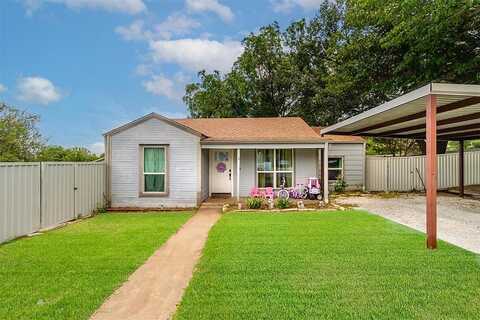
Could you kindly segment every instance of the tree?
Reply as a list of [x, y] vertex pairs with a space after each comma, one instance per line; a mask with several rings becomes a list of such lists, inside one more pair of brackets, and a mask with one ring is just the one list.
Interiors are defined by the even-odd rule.
[[99, 159], [99, 157], [88, 150], [88, 149], [80, 147], [65, 148], [61, 146], [46, 146], [42, 148], [36, 157], [35, 161], [62, 161], [83, 162], [94, 161]]
[[38, 116], [17, 109], [4, 103], [0, 103], [0, 161], [32, 161], [38, 151], [43, 146], [44, 142], [38, 129], [36, 126], [39, 120]]
[[[223, 75], [217, 72], [212, 74], [200, 73], [200, 82], [188, 86], [185, 100], [193, 117], [274, 116], [301, 116], [308, 124], [325, 126], [357, 114], [430, 82], [480, 83], [480, 2], [476, 0], [447, 1], [443, 0], [420, 0], [398, 1], [370, 0], [339, 0], [323, 2], [317, 15], [309, 21], [304, 19], [294, 22], [283, 32], [275, 22], [260, 29], [258, 33], [248, 35], [243, 41], [245, 50], [235, 63], [231, 72]], [[377, 150], [393, 144], [373, 138], [372, 143], [379, 143]], [[421, 150], [425, 147], [420, 141], [415, 150]], [[440, 143], [439, 152], [446, 148], [446, 143]]]
[[230, 117], [301, 116], [311, 125], [326, 125], [333, 122], [342, 115], [342, 108], [345, 104], [324, 90], [328, 69], [325, 62], [332, 35], [338, 30], [341, 19], [341, 8], [337, 5], [326, 2], [320, 8], [318, 16], [309, 22], [303, 19], [294, 23], [283, 32], [277, 23], [273, 23], [260, 29], [258, 33], [248, 35], [243, 42], [245, 50], [235, 63], [230, 73], [223, 75], [217, 72], [209, 74], [204, 71], [199, 72], [199, 82], [188, 85], [184, 99], [192, 117]]
[[407, 139], [379, 139], [367, 138], [367, 155], [381, 155], [404, 156], [418, 155], [422, 153], [415, 140]]
[[[338, 93], [347, 92], [356, 93], [355, 106], [347, 115], [356, 114], [430, 82], [480, 83], [480, 2], [468, 0], [460, 1], [426, 0], [396, 1], [368, 0], [355, 1], [347, 1], [347, 8], [345, 22], [335, 53], [331, 55], [333, 61], [331, 65], [332, 72], [329, 81], [329, 86]], [[445, 152], [447, 143], [441, 142], [438, 149], [440, 153]], [[418, 146], [421, 150], [425, 150], [425, 142], [419, 141]]]

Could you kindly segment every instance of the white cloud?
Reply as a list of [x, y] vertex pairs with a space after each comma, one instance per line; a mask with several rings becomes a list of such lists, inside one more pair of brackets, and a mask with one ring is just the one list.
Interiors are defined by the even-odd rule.
[[155, 26], [155, 35], [162, 39], [170, 39], [174, 35], [185, 35], [190, 33], [194, 29], [200, 27], [201, 24], [197, 21], [189, 17], [179, 13], [174, 13], [166, 18], [166, 20]]
[[304, 9], [305, 10], [317, 9], [322, 3], [326, 1], [327, 0], [271, 0], [273, 7], [274, 11], [277, 12], [284, 12], [286, 13], [291, 11], [294, 7], [298, 6]]
[[230, 22], [234, 19], [234, 15], [232, 11], [229, 7], [218, 2], [218, 0], [186, 0], [186, 5], [188, 10], [195, 12], [213, 12], [219, 16], [223, 20], [226, 22]]
[[135, 74], [141, 76], [145, 76], [150, 75], [153, 73], [151, 65], [143, 64], [139, 64], [135, 69]]
[[104, 144], [105, 143], [100, 141], [89, 145], [89, 146], [86, 147], [92, 152], [96, 154], [100, 154], [104, 153], [105, 149]]
[[135, 41], [148, 40], [152, 38], [152, 33], [149, 31], [144, 29], [144, 22], [141, 20], [137, 20], [133, 22], [128, 26], [119, 26], [115, 28], [115, 32], [121, 35], [121, 36], [124, 40], [131, 41]]
[[145, 24], [143, 20], [137, 20], [126, 26], [119, 26], [115, 28], [115, 32], [121, 35], [124, 40], [131, 41], [142, 41], [160, 39], [169, 39], [175, 35], [185, 35], [189, 33], [194, 29], [199, 27], [201, 24], [197, 21], [189, 17], [179, 13], [174, 13], [166, 18], [164, 21], [154, 26], [152, 30], [148, 30], [145, 28]]
[[7, 87], [0, 83], [0, 93], [5, 92], [7, 89]]
[[205, 39], [180, 39], [178, 40], [166, 40], [150, 41], [150, 47], [153, 60], [158, 63], [175, 63], [181, 66], [185, 69], [196, 72], [200, 70], [204, 69], [210, 72], [214, 70], [218, 70], [224, 72], [228, 72], [237, 58], [243, 51], [243, 47], [241, 43], [237, 41], [227, 41], [221, 42]]
[[39, 77], [24, 77], [19, 79], [18, 84], [18, 99], [23, 101], [40, 104], [47, 105], [50, 103], [58, 101], [62, 98], [62, 96], [58, 88], [55, 87], [53, 83], [49, 80], [45, 78]]
[[181, 100], [183, 93], [177, 86], [176, 82], [162, 75], [154, 75], [148, 80], [143, 82], [143, 86], [145, 87], [146, 91], [159, 96], [164, 96], [172, 100]]
[[24, 0], [23, 2], [28, 14], [33, 14], [33, 12], [41, 7], [41, 5], [48, 3], [61, 4], [65, 5], [67, 8], [74, 9], [86, 8], [95, 9], [100, 9], [112, 12], [120, 12], [130, 14], [137, 14], [147, 10], [147, 8], [143, 0]]

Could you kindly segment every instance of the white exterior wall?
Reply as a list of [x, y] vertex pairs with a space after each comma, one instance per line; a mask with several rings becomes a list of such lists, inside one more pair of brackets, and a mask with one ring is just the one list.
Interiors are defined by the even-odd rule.
[[241, 150], [240, 169], [240, 176], [241, 174], [240, 183], [240, 196], [244, 197], [248, 196], [251, 190], [256, 184], [256, 180], [255, 173], [256, 175], [255, 162], [255, 150]]
[[[201, 197], [201, 160], [200, 137], [178, 128], [158, 119], [151, 119], [115, 134], [111, 138], [111, 207], [196, 207]], [[140, 146], [143, 144], [168, 145], [167, 170], [167, 181], [168, 195], [159, 197], [140, 197]]]
[[344, 179], [348, 185], [347, 189], [350, 190], [362, 189], [364, 185], [365, 169], [365, 152], [363, 143], [329, 143], [329, 157], [339, 156], [343, 157], [344, 165]]
[[318, 156], [318, 149], [294, 149], [295, 157], [295, 184], [306, 184], [308, 177], [319, 177], [319, 172], [318, 167], [319, 163]]

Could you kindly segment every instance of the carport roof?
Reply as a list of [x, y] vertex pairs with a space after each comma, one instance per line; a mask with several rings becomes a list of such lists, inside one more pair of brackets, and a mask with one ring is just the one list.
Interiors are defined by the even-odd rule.
[[480, 138], [480, 85], [473, 85], [438, 83], [431, 83], [374, 108], [321, 130], [321, 134], [344, 134], [393, 138], [425, 139], [426, 131], [426, 96], [435, 95], [437, 100], [437, 140], [464, 140]]

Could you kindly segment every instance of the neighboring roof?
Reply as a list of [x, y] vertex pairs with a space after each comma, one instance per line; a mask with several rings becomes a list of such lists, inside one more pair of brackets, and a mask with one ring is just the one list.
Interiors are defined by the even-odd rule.
[[426, 125], [426, 96], [435, 95], [437, 100], [437, 140], [449, 140], [472, 139], [480, 137], [480, 85], [471, 85], [436, 83], [431, 83], [367, 111], [321, 130], [321, 134], [351, 134], [355, 135], [400, 138], [425, 139]]
[[113, 129], [103, 134], [105, 136], [112, 135], [123, 131], [133, 127], [151, 119], [155, 119], [163, 121], [180, 129], [201, 137], [204, 137], [201, 132], [199, 132], [174, 120], [167, 118], [156, 113], [151, 113], [144, 116], [123, 125]]
[[308, 125], [304, 120], [299, 117], [272, 117], [268, 118], [210, 118], [188, 119], [176, 119], [177, 122], [189, 127], [203, 134], [207, 137], [203, 141], [208, 143], [223, 142], [241, 143], [258, 142], [276, 142], [309, 143], [324, 142], [325, 140]]
[[[363, 143], [366, 141], [361, 136], [341, 135], [337, 135], [325, 134], [322, 136], [326, 141], [333, 142], [344, 143], [348, 142], [353, 143]], [[322, 127], [312, 127], [312, 128], [316, 133], [320, 135], [320, 130], [321, 132]]]

